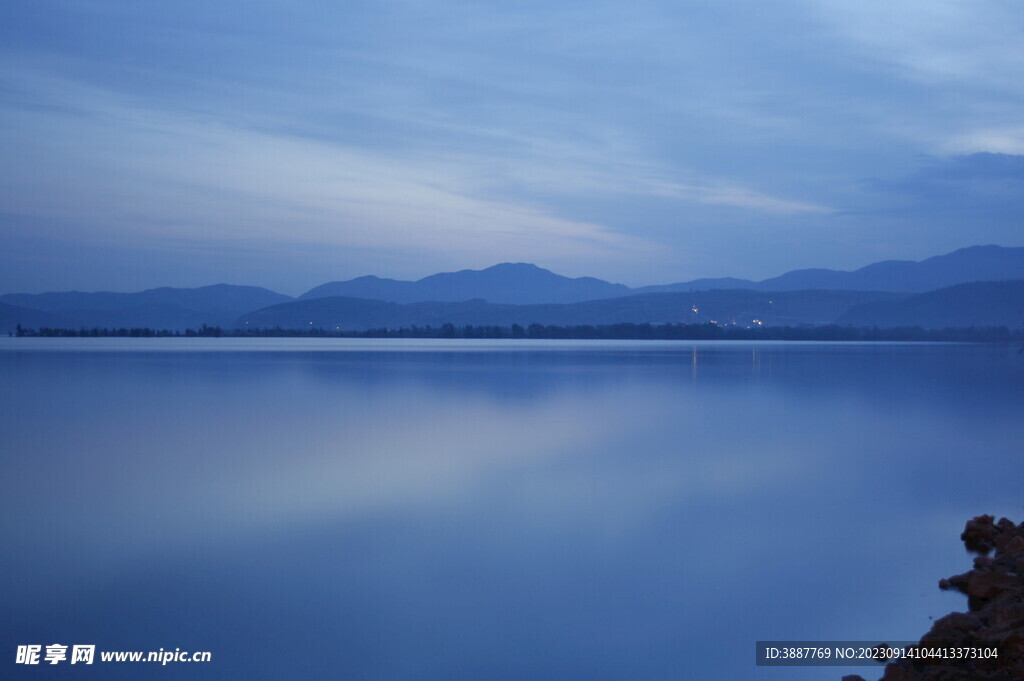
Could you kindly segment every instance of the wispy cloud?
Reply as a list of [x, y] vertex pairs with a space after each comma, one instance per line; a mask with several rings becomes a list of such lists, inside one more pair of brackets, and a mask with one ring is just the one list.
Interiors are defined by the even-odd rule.
[[[0, 112], [2, 228], [10, 235], [31, 231], [35, 239], [146, 243], [154, 249], [171, 242], [208, 250], [226, 243], [224, 255], [240, 261], [261, 247], [268, 258], [285, 244], [333, 251], [343, 270], [364, 274], [366, 251], [379, 253], [373, 273], [406, 277], [452, 266], [483, 266], [507, 259], [537, 261], [573, 274], [592, 274], [644, 283], [727, 274], [759, 278], [798, 266], [853, 267], [877, 257], [908, 257], [905, 245], [930, 229], [943, 243], [1002, 240], [1010, 212], [970, 232], [915, 208], [880, 225], [875, 208], [928, 157], [977, 152], [1021, 153], [1024, 55], [1017, 47], [1013, 9], [995, 0], [760, 2], [756, 7], [704, 0], [537, 4], [514, 2], [296, 2], [286, 10], [269, 1], [153, 4], [51, 0], [13, 8], [0, 28]], [[94, 268], [112, 272], [124, 264], [113, 256]], [[891, 180], [884, 191], [864, 178]], [[249, 261], [255, 276], [268, 262]]]
[[1001, 154], [1024, 155], [1024, 126], [1011, 126], [1005, 127], [976, 129], [956, 136], [949, 140], [942, 148], [949, 153], [956, 154], [968, 154], [984, 152]]
[[667, 183], [656, 185], [654, 193], [665, 196], [674, 197], [699, 203], [760, 211], [783, 213], [818, 213], [822, 214], [832, 212], [829, 208], [809, 203], [791, 200], [760, 193], [738, 187], [688, 185]]
[[1020, 15], [1017, 7], [997, 0], [910, 0], [896, 3], [883, 1], [827, 0], [807, 4], [818, 12], [821, 20], [861, 50], [867, 65], [883, 65], [900, 70], [905, 77], [932, 83], [958, 83], [976, 87], [1019, 88], [1019, 74], [1024, 65], [1024, 54], [1016, 47], [1020, 37]]
[[[565, 257], [651, 255], [658, 247], [642, 238], [618, 233], [602, 225], [559, 217], [527, 201], [501, 201], [482, 196], [459, 164], [397, 149], [371, 151], [291, 136], [230, 127], [193, 116], [134, 107], [111, 94], [73, 84], [50, 83], [54, 92], [75, 94], [53, 110], [8, 115], [16, 130], [61, 131], [44, 141], [8, 134], [7, 173], [14, 179], [0, 192], [9, 211], [35, 217], [50, 216], [70, 220], [84, 211], [109, 234], [127, 232], [201, 240], [215, 233], [219, 240], [265, 238], [365, 248], [394, 248], [461, 253], [470, 260], [543, 254], [556, 259]], [[63, 172], [50, 174], [60, 159]]]

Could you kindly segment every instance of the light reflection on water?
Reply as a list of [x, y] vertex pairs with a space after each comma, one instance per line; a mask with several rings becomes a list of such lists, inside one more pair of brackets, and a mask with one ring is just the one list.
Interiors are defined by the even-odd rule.
[[[759, 669], [753, 666], [755, 640], [913, 640], [961, 600], [934, 588], [938, 579], [968, 568], [957, 538], [966, 518], [982, 512], [1024, 517], [1020, 488], [1024, 362], [1014, 348], [991, 346], [823, 344], [342, 341], [294, 339], [0, 339], [3, 452], [4, 641], [7, 651], [22, 643], [96, 643], [100, 649], [211, 649], [215, 663], [175, 668], [167, 678], [540, 679], [839, 679], [843, 669]], [[74, 672], [75, 678], [149, 678], [150, 669], [111, 664]]]

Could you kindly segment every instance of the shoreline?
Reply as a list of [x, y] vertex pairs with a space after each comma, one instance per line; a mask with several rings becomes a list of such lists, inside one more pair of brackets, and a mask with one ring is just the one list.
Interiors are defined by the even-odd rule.
[[528, 326], [456, 326], [452, 325], [354, 330], [327, 330], [317, 327], [306, 329], [243, 329], [204, 325], [198, 329], [171, 330], [146, 327], [120, 328], [49, 328], [27, 329], [19, 326], [7, 336], [22, 338], [82, 337], [185, 338], [197, 337], [264, 338], [343, 338], [374, 339], [378, 338], [495, 340], [650, 340], [711, 341], [814, 341], [1011, 343], [1024, 342], [1024, 329], [1009, 329], [1005, 327], [973, 327], [934, 329], [916, 327], [876, 328], [846, 327], [837, 325], [745, 327], [711, 324], [679, 324], [622, 323], [607, 325], [579, 325], [563, 326], [532, 324]]
[[[968, 597], [968, 611], [951, 613], [935, 621], [932, 627], [912, 649], [998, 649], [998, 656], [958, 659], [928, 656], [906, 657], [887, 665], [880, 681], [1019, 681], [1024, 678], [1024, 523], [1016, 525], [1005, 517], [997, 521], [990, 515], [981, 515], [967, 522], [961, 537], [968, 552], [976, 554], [971, 571], [940, 580], [939, 589], [958, 591]], [[842, 681], [867, 681], [861, 675], [842, 676]]]

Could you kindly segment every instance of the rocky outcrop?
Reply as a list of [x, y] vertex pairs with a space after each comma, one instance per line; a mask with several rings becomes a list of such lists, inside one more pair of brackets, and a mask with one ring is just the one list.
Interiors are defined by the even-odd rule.
[[[1024, 681], [1024, 523], [1016, 525], [1005, 517], [996, 522], [992, 516], [978, 516], [968, 522], [961, 537], [969, 551], [979, 554], [974, 560], [974, 568], [969, 572], [939, 581], [940, 589], [958, 591], [968, 596], [968, 612], [950, 614], [936, 621], [930, 631], [921, 638], [918, 648], [925, 649], [954, 648], [997, 649], [998, 657], [967, 659], [946, 659], [931, 657], [905, 658], [887, 665], [882, 681]], [[844, 676], [842, 681], [865, 681], [861, 676]]]

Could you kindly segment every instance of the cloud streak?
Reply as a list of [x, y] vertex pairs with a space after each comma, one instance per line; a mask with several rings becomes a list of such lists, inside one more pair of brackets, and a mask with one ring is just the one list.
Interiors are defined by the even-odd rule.
[[[511, 259], [537, 262], [573, 275], [591, 274], [638, 284], [727, 275], [763, 278], [798, 266], [856, 267], [876, 259], [927, 257], [937, 246], [1006, 241], [1019, 218], [1004, 210], [993, 223], [937, 222], [906, 184], [933, 160], [978, 152], [1024, 154], [1022, 62], [1008, 10], [997, 2], [765, 2], [749, 7], [710, 2], [568, 2], [549, 7], [520, 3], [297, 3], [286, 12], [273, 2], [178, 3], [158, 7], [126, 2], [43, 1], [13, 8], [0, 33], [0, 117], [5, 153], [0, 161], [0, 229], [16, 253], [50, 242], [52, 253], [68, 253], [70, 243], [131, 245], [140, 249], [222, 250], [223, 260], [255, 282], [277, 252], [321, 250], [331, 256], [295, 275], [288, 287], [301, 288], [310, 276], [422, 276], [444, 268], [480, 267]], [[61, 271], [89, 271], [82, 260], [37, 269], [35, 282], [0, 278], [0, 287], [46, 288]], [[187, 282], [169, 278], [184, 268], [167, 262], [146, 285], [211, 283], [219, 278], [215, 267]], [[129, 252], [113, 249], [93, 267], [104, 275], [128, 266]], [[893, 204], [895, 187], [911, 192]], [[295, 266], [282, 255], [274, 269]]]
[[[501, 201], [475, 195], [464, 166], [395, 150], [387, 153], [238, 128], [192, 117], [132, 107], [103, 92], [55, 84], [55, 92], [75, 92], [75, 103], [65, 101], [57, 112], [13, 115], [14, 128], [36, 127], [41, 138], [44, 130], [59, 130], [62, 134], [29, 144], [12, 134], [8, 139], [8, 175], [23, 174], [4, 190], [3, 201], [10, 211], [37, 218], [47, 216], [71, 220], [84, 210], [108, 231], [202, 239], [214, 230], [221, 239], [281, 239], [354, 247], [457, 251], [469, 260], [542, 252], [551, 257], [610, 254], [651, 253], [656, 247], [640, 238], [619, 234], [601, 225], [561, 218], [526, 202]], [[55, 176], [47, 173], [59, 161], [66, 163], [63, 174]], [[50, 191], [38, 191], [44, 182]]]

